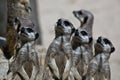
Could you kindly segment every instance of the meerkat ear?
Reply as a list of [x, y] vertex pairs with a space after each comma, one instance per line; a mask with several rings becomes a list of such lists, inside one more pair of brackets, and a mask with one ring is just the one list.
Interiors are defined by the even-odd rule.
[[35, 40], [38, 39], [39, 35], [40, 34], [36, 32], [35, 35]]
[[115, 50], [114, 46], [113, 48], [112, 46], [110, 53], [114, 52]]

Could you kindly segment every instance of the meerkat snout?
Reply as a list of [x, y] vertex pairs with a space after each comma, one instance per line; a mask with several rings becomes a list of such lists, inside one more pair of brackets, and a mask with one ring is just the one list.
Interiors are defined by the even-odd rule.
[[79, 33], [77, 29], [75, 32], [75, 36], [79, 36]]

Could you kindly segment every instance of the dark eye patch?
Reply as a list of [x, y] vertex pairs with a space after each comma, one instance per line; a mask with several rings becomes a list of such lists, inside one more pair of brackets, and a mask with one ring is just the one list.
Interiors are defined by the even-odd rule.
[[88, 35], [86, 31], [81, 31], [81, 34], [84, 36]]
[[98, 37], [97, 42], [97, 43], [101, 43], [101, 37]]
[[72, 24], [70, 22], [66, 21], [64, 21], [65, 26], [70, 26]]
[[107, 44], [111, 44], [111, 42], [107, 39], [103, 39], [104, 43]]
[[28, 33], [29, 32], [33, 32], [33, 31], [31, 28], [27, 28]]
[[77, 12], [81, 15], [83, 13], [80, 11]]

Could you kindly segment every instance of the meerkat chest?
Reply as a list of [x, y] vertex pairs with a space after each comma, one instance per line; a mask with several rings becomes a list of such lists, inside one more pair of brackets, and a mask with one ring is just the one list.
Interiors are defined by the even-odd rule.
[[19, 51], [19, 55], [22, 56], [23, 56], [27, 59], [25, 60], [30, 60], [31, 58], [35, 56], [35, 50], [33, 49], [31, 44], [25, 44]]
[[63, 54], [66, 55], [66, 51], [70, 49], [71, 49], [71, 45], [70, 42], [66, 42], [56, 41], [55, 44], [55, 48], [57, 51], [57, 53], [55, 54], [59, 55]]
[[108, 62], [108, 57], [107, 59], [106, 55], [102, 54], [98, 54], [96, 57], [96, 63], [98, 66], [98, 72], [102, 72], [105, 64]]
[[80, 57], [81, 53], [81, 49], [82, 48], [78, 47], [74, 50], [73, 51], [73, 61], [75, 64], [76, 66], [78, 64]]

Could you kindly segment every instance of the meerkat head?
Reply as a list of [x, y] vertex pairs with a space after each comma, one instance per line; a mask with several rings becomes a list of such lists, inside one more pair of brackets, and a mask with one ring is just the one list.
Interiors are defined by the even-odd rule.
[[93, 18], [93, 14], [90, 12], [86, 10], [82, 9], [81, 10], [75, 11], [73, 11], [73, 15], [82, 23], [80, 24], [83, 24], [87, 22], [88, 18]]
[[79, 43], [80, 44], [89, 44], [92, 40], [92, 38], [88, 36], [88, 35], [87, 31], [81, 29], [81, 30], [76, 29], [76, 30], [73, 36], [73, 40]]
[[33, 22], [29, 19], [18, 17], [16, 17], [14, 21], [16, 23], [14, 23], [16, 31], [19, 32], [22, 26], [23, 27], [27, 27], [34, 28], [35, 26]]
[[107, 53], [111, 53], [110, 54], [114, 52], [115, 50], [114, 46], [113, 45], [109, 39], [102, 37], [98, 37], [98, 38], [94, 46], [95, 47], [95, 51], [97, 51], [99, 53], [103, 52]]
[[74, 28], [72, 23], [66, 19], [61, 18], [57, 20], [59, 21], [56, 22], [55, 31], [56, 35], [67, 35], [65, 34], [71, 35], [75, 30], [75, 28]]
[[24, 42], [35, 41], [39, 36], [39, 34], [32, 29], [33, 28], [27, 27], [21, 27], [19, 32], [18, 33], [18, 38], [22, 41], [20, 42]]

